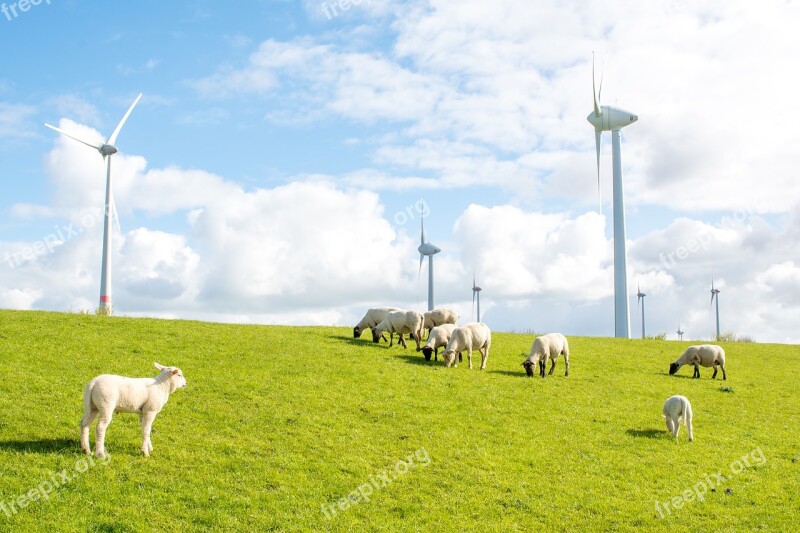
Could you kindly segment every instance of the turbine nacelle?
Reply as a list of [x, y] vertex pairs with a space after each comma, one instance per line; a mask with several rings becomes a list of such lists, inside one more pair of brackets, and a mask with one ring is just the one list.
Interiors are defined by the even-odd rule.
[[104, 144], [98, 148], [98, 150], [103, 157], [109, 156], [114, 154], [118, 152], [118, 150], [114, 145], [108, 144]]
[[418, 248], [419, 253], [424, 256], [431, 256], [441, 252], [441, 249], [434, 245], [428, 242], [424, 242], [426, 243], [421, 244]]
[[638, 117], [636, 114], [622, 109], [608, 106], [603, 106], [599, 108], [599, 114], [594, 112], [590, 113], [587, 117], [588, 122], [593, 125], [597, 131], [609, 131], [618, 130], [637, 121]]

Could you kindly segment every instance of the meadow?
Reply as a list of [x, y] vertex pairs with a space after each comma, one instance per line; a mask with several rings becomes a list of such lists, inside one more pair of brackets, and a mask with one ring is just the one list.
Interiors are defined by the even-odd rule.
[[[468, 368], [466, 360], [455, 369], [427, 362], [414, 350], [352, 338], [352, 327], [296, 327], [250, 326], [37, 312], [0, 311], [0, 531], [437, 531], [636, 530], [790, 531], [800, 522], [800, 404], [796, 379], [800, 372], [800, 346], [726, 342], [728, 380], [711, 380], [712, 369], [701, 369], [701, 379], [693, 380], [689, 366], [669, 377], [668, 367], [691, 342], [570, 337], [570, 377], [560, 358], [553, 376], [528, 378], [520, 365], [534, 335], [495, 333], [486, 371]], [[142, 457], [138, 416], [117, 414], [109, 427], [106, 442], [111, 461], [89, 460], [79, 450], [79, 432], [84, 384], [100, 373], [155, 377], [153, 362], [181, 367], [189, 386], [174, 393], [154, 423], [152, 458]], [[694, 409], [694, 442], [689, 443], [683, 426], [677, 441], [668, 433], [660, 412], [665, 399], [675, 393], [689, 397]]]

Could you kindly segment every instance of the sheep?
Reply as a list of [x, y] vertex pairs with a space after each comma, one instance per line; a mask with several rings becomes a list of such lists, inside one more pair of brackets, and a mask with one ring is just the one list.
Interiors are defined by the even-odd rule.
[[669, 374], [672, 375], [676, 373], [681, 366], [689, 364], [694, 365], [693, 378], [700, 378], [699, 366], [715, 368], [711, 379], [716, 379], [718, 368], [722, 370], [723, 376], [723, 380], [726, 380], [725, 359], [725, 355], [724, 351], [720, 346], [714, 345], [697, 345], [688, 347], [684, 353], [674, 362], [670, 365]]
[[395, 311], [400, 311], [400, 309], [396, 307], [381, 307], [377, 308], [372, 308], [368, 309], [365, 315], [357, 325], [356, 325], [353, 330], [355, 340], [361, 337], [365, 329], [372, 329], [385, 319], [386, 315], [390, 312]]
[[675, 395], [666, 400], [663, 407], [662, 414], [666, 421], [666, 426], [676, 439], [679, 431], [679, 423], [682, 419], [687, 428], [690, 443], [693, 439], [692, 416], [691, 404], [687, 398], [679, 395]]
[[469, 364], [469, 368], [472, 369], [472, 351], [475, 349], [480, 350], [482, 357], [481, 370], [485, 369], [491, 344], [491, 332], [487, 324], [474, 322], [455, 329], [452, 334], [443, 354], [443, 362], [448, 367], [453, 366], [457, 366], [456, 357], [457, 353], [460, 359], [461, 352], [467, 350]]
[[424, 325], [423, 327], [429, 331], [429, 339], [430, 337], [430, 330], [437, 326], [444, 324], [456, 324], [459, 318], [459, 314], [455, 310], [444, 308], [438, 308], [424, 313]]
[[438, 361], [438, 349], [441, 347], [446, 347], [453, 332], [458, 327], [454, 324], [442, 324], [433, 328], [430, 332], [427, 342], [422, 348], [422, 351], [427, 361], [430, 360], [432, 352], [434, 352], [435, 361]]
[[409, 334], [416, 342], [416, 352], [421, 350], [420, 342], [423, 323], [423, 315], [417, 311], [411, 310], [409, 311], [397, 311], [389, 312], [384, 320], [372, 329], [373, 342], [378, 343], [382, 335], [386, 332], [390, 333], [390, 348], [393, 344], [391, 338], [391, 333], [398, 333], [400, 343], [405, 349], [407, 346], [403, 334]]
[[160, 372], [155, 378], [132, 378], [108, 374], [97, 376], [86, 385], [84, 395], [84, 414], [81, 424], [81, 448], [87, 455], [91, 455], [89, 440], [90, 425], [99, 414], [96, 430], [96, 454], [103, 459], [106, 455], [104, 444], [106, 430], [114, 413], [123, 412], [138, 413], [142, 429], [143, 441], [141, 450], [147, 458], [153, 450], [150, 435], [153, 421], [166, 403], [170, 394], [177, 389], [186, 387], [187, 383], [180, 369], [176, 367], [167, 367], [153, 363]]
[[568, 342], [564, 335], [557, 333], [549, 333], [551, 334], [542, 335], [534, 339], [528, 358], [522, 364], [525, 369], [528, 376], [532, 377], [538, 362], [540, 377], [545, 378], [545, 368], [547, 360], [550, 359], [551, 365], [548, 375], [552, 375], [556, 364], [556, 360], [559, 355], [563, 354], [566, 368], [565, 377], [569, 375], [569, 351]]

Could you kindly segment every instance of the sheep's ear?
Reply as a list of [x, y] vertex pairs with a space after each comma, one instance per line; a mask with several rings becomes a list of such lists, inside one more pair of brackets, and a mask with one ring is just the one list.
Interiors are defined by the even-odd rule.
[[177, 369], [173, 369], [172, 371], [172, 375], [177, 375], [179, 372], [179, 370]]
[[160, 371], [164, 369], [165, 367], [161, 365], [156, 362], [154, 362], [154, 367]]

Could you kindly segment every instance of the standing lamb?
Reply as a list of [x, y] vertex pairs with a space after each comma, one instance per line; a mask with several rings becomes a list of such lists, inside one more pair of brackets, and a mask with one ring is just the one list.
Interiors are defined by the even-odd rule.
[[383, 333], [390, 333], [390, 348], [393, 344], [391, 338], [391, 333], [398, 333], [400, 343], [405, 349], [407, 346], [403, 335], [408, 334], [415, 340], [417, 346], [416, 351], [420, 351], [421, 347], [420, 344], [423, 322], [423, 315], [417, 311], [412, 310], [408, 311], [397, 311], [389, 312], [384, 320], [372, 329], [373, 342], [378, 343]]
[[446, 308], [438, 308], [424, 313], [424, 325], [423, 327], [429, 331], [429, 339], [430, 337], [430, 331], [435, 327], [444, 324], [456, 324], [459, 318], [459, 314], [454, 310]]
[[89, 439], [90, 426], [99, 413], [96, 431], [96, 454], [102, 458], [106, 456], [104, 442], [106, 430], [115, 412], [127, 412], [139, 414], [143, 438], [142, 451], [147, 458], [153, 449], [150, 437], [152, 424], [156, 416], [167, 402], [169, 395], [177, 389], [186, 387], [186, 381], [180, 369], [176, 367], [167, 367], [154, 363], [160, 373], [154, 378], [132, 378], [115, 375], [105, 374], [95, 377], [86, 386], [84, 394], [84, 414], [81, 424], [81, 447], [87, 455], [91, 454]]
[[666, 400], [663, 407], [662, 414], [665, 419], [668, 430], [672, 432], [673, 436], [677, 438], [679, 430], [679, 422], [682, 420], [686, 426], [689, 437], [689, 441], [693, 441], [692, 414], [691, 404], [687, 398], [679, 395], [675, 395]]
[[438, 361], [438, 349], [441, 347], [446, 347], [457, 325], [448, 323], [437, 326], [432, 329], [426, 344], [421, 348], [427, 362], [430, 360], [432, 352], [434, 353], [435, 361]]
[[694, 366], [693, 378], [700, 378], [699, 366], [715, 368], [711, 379], [716, 379], [718, 368], [722, 370], [723, 376], [723, 380], [726, 380], [725, 361], [725, 354], [723, 349], [717, 345], [697, 345], [688, 347], [684, 353], [674, 362], [670, 365], [669, 374], [672, 375], [676, 373], [681, 366], [689, 364]]
[[396, 307], [379, 307], [377, 308], [372, 308], [368, 309], [365, 315], [357, 325], [353, 328], [354, 338], [358, 339], [361, 337], [365, 329], [372, 329], [385, 319], [387, 314], [394, 311], [400, 311], [400, 309]]
[[469, 368], [472, 369], [472, 361], [471, 359], [473, 350], [480, 350], [482, 357], [481, 370], [485, 369], [491, 344], [491, 332], [489, 328], [486, 324], [482, 323], [473, 322], [454, 330], [443, 354], [443, 361], [447, 367], [453, 366], [457, 366], [456, 355], [461, 356], [461, 352], [467, 350], [469, 364]]
[[525, 368], [526, 372], [529, 377], [533, 377], [538, 362], [540, 377], [545, 378], [545, 368], [547, 360], [550, 359], [551, 365], [548, 375], [552, 375], [556, 364], [556, 360], [559, 355], [563, 354], [566, 368], [565, 377], [569, 375], [569, 351], [568, 342], [565, 336], [559, 333], [551, 333], [534, 338], [528, 358], [522, 364]]

